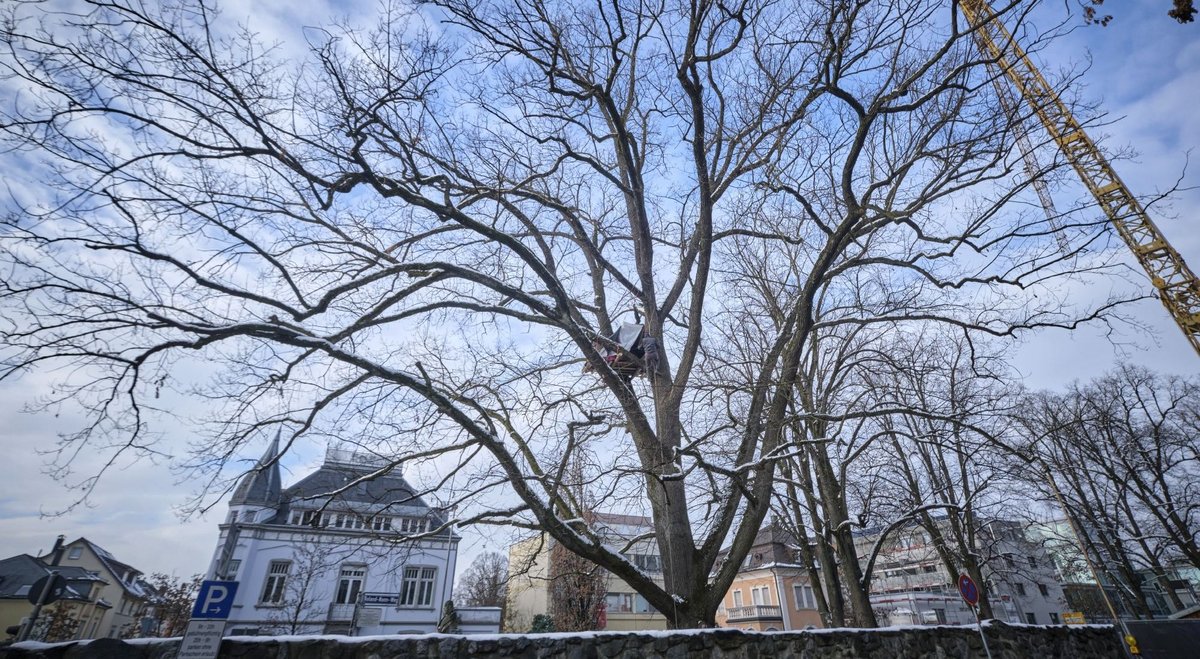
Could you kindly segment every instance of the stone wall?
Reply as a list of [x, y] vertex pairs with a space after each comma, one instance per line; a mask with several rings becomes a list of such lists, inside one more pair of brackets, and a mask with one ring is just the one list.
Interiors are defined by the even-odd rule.
[[[668, 658], [703, 657], [742, 659], [886, 659], [946, 659], [985, 658], [982, 642], [975, 627], [901, 627], [878, 630], [820, 630], [800, 632], [751, 633], [726, 629], [666, 633], [613, 633], [471, 636], [436, 635], [352, 638], [336, 637], [247, 637], [223, 640], [220, 659], [385, 659], [393, 657], [428, 659], [467, 657], [490, 659], [521, 657], [577, 659], [664, 657]], [[1125, 659], [1121, 638], [1109, 626], [1024, 626], [992, 622], [985, 627], [993, 659], [1037, 658], [1042, 659]], [[0, 659], [174, 659], [179, 640], [145, 640], [126, 642], [110, 639], [50, 645], [25, 643], [0, 649]]]

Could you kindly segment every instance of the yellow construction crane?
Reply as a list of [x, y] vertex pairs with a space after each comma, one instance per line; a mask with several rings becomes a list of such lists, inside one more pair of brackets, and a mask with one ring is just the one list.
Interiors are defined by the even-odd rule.
[[1158, 228], [1066, 106], [994, 13], [985, 0], [958, 0], [969, 23], [975, 28], [975, 37], [981, 49], [1007, 76], [1034, 111], [1149, 276], [1163, 303], [1196, 351], [1200, 355], [1200, 283], [1179, 254]]

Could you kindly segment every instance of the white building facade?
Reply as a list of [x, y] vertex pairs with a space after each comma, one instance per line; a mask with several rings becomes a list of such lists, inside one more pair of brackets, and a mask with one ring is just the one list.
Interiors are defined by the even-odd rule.
[[[321, 467], [286, 489], [280, 483], [277, 437], [254, 470], [243, 478], [233, 495], [207, 577], [239, 582], [226, 635], [295, 634], [378, 634], [436, 632], [444, 603], [451, 600], [459, 537], [452, 532], [441, 513], [425, 504], [398, 471], [371, 456], [330, 448]], [[460, 631], [497, 631], [500, 616], [465, 610], [461, 615]]]

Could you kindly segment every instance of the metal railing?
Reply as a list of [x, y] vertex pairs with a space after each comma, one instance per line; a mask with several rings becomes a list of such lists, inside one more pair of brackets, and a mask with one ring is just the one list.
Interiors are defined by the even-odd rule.
[[353, 619], [356, 605], [352, 603], [345, 604], [331, 603], [329, 607], [327, 620], [335, 622], [349, 622]]

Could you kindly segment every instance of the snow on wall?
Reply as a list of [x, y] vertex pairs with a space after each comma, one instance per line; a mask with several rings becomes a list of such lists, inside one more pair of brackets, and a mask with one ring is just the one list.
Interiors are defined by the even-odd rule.
[[[619, 659], [705, 657], [740, 659], [767, 657], [783, 659], [888, 659], [985, 658], [978, 631], [975, 627], [913, 626], [873, 630], [851, 629], [757, 633], [728, 629], [673, 632], [497, 635], [456, 636], [439, 634], [361, 637], [308, 636], [226, 638], [221, 645], [220, 659], [340, 659], [378, 657], [410, 657], [414, 658], [469, 657], [484, 659], [520, 657], [610, 657]], [[1122, 640], [1111, 627], [1098, 625], [1075, 626], [1014, 625], [992, 622], [985, 626], [992, 659], [1022, 659], [1032, 656], [1048, 659], [1125, 659]], [[87, 643], [56, 644], [24, 643], [0, 649], [0, 659], [106, 659], [112, 656], [133, 659], [169, 659], [175, 655], [179, 639], [145, 640], [132, 644], [112, 639], [101, 639]]]

